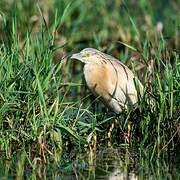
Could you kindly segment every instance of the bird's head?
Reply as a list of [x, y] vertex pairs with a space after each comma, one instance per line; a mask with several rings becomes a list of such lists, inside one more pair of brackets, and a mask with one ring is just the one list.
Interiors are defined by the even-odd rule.
[[71, 59], [76, 59], [84, 63], [89, 63], [97, 60], [98, 58], [99, 60], [99, 56], [101, 52], [93, 48], [86, 48], [84, 49], [78, 53], [73, 54], [71, 57]]

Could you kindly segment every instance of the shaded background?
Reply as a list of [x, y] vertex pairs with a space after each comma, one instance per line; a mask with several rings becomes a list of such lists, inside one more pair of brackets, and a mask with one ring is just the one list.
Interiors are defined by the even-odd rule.
[[[11, 27], [12, 19], [16, 17], [16, 21], [18, 30], [18, 34], [22, 42], [28, 31], [32, 34], [37, 33], [41, 30], [41, 26], [45, 26], [52, 36], [52, 30], [55, 21], [56, 23], [56, 34], [55, 39], [57, 44], [60, 44], [65, 41], [68, 45], [63, 50], [77, 50], [89, 46], [102, 49], [115, 49], [120, 51], [117, 41], [121, 41], [139, 48], [141, 47], [140, 40], [150, 39], [151, 41], [155, 41], [155, 37], [154, 34], [158, 32], [158, 27], [163, 26], [162, 30], [165, 38], [173, 41], [174, 45], [178, 48], [180, 15], [179, 9], [180, 4], [178, 0], [174, 0], [170, 1], [166, 0], [156, 1], [152, 0], [148, 2], [144, 0], [137, 1], [133, 0], [127, 1], [116, 0], [108, 1], [103, 0], [97, 1], [93, 0], [89, 2], [86, 2], [82, 0], [68, 1], [70, 0], [50, 0], [52, 1], [44, 0], [40, 1], [30, 0], [21, 0], [17, 1], [9, 0], [1, 0], [0, 4], [1, 20], [0, 18], [1, 28], [0, 26], [1, 38], [11, 40], [6, 33]], [[6, 26], [2, 26], [3, 18], [6, 18]]]

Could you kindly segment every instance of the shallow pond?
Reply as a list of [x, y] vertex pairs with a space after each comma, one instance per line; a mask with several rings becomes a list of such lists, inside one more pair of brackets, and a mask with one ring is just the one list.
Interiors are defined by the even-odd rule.
[[[75, 165], [76, 169], [74, 169], [75, 177], [69, 177], [64, 174], [63, 179], [95, 179], [124, 180], [128, 179], [130, 180], [141, 179], [180, 179], [180, 155], [172, 152], [171, 157], [167, 157], [164, 159], [158, 158], [155, 160], [150, 161], [149, 157], [143, 157], [138, 154], [133, 150], [130, 150], [126, 148], [121, 148], [119, 149], [106, 149], [98, 152], [95, 159], [91, 165], [87, 166], [88, 168], [86, 169], [84, 164], [84, 170], [82, 170], [82, 166], [79, 166], [81, 170], [78, 171], [78, 165]], [[61, 177], [63, 176], [59, 176], [59, 178]]]
[[65, 159], [59, 164], [53, 164], [49, 163], [43, 164], [38, 163], [33, 168], [28, 165], [26, 165], [28, 160], [26, 159], [24, 163], [21, 157], [18, 161], [17, 159], [11, 160], [5, 160], [5, 158], [1, 158], [0, 165], [0, 179], [34, 179], [38, 178], [43, 179], [63, 179], [67, 180], [80, 179], [99, 179], [120, 180], [153, 179], [180, 179], [180, 158], [179, 149], [175, 152], [171, 152], [167, 155], [162, 158], [158, 158], [150, 160], [149, 157], [144, 156], [144, 152], [140, 151], [137, 154], [137, 151], [127, 148], [120, 148], [114, 149], [111, 148], [107, 149], [99, 150], [94, 157], [94, 153], [89, 153], [89, 155], [85, 155], [79, 154], [73, 161], [70, 157]]

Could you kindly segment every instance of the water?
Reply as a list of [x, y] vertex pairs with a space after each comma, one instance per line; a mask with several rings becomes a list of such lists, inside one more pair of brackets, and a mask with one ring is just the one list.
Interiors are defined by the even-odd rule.
[[37, 160], [36, 166], [33, 167], [29, 165], [26, 158], [25, 163], [22, 162], [22, 159], [15, 158], [11, 160], [8, 160], [4, 158], [1, 158], [0, 163], [0, 179], [11, 179], [20, 178], [33, 179], [37, 178], [44, 179], [61, 179], [68, 180], [81, 179], [118, 180], [127, 180], [148, 179], [152, 180], [157, 179], [180, 179], [180, 158], [179, 149], [175, 152], [170, 153], [162, 156], [164, 158], [155, 158], [150, 161], [149, 157], [143, 156], [141, 151], [134, 150], [126, 147], [122, 148], [112, 149], [112, 148], [100, 150], [95, 154], [83, 155], [85, 154], [80, 154], [74, 158], [68, 157], [68, 156], [61, 161], [61, 163], [53, 164], [49, 162], [42, 164]]

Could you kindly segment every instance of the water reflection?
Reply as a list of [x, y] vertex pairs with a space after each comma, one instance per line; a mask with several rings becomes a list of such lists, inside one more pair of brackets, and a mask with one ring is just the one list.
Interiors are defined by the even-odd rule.
[[138, 179], [137, 172], [137, 164], [135, 163], [137, 158], [135, 154], [131, 152], [131, 154], [127, 148], [122, 148], [120, 149], [107, 149], [99, 153], [96, 160], [96, 178], [99, 179], [119, 180], [124, 180], [128, 179], [130, 180], [134, 180]]
[[148, 179], [178, 179], [180, 176], [180, 172], [178, 168], [179, 167], [178, 162], [174, 163], [174, 168], [170, 167], [170, 163], [173, 163], [168, 161], [169, 158], [164, 157], [164, 159], [157, 159], [154, 161], [149, 161], [151, 160], [147, 157], [143, 157], [141, 156], [133, 150], [129, 150], [128, 148], [121, 148], [119, 149], [107, 149], [103, 151], [100, 152], [96, 157], [96, 179], [118, 180], [127, 180]]
[[111, 180], [128, 180], [126, 179], [133, 180], [137, 180], [138, 178], [138, 176], [134, 173], [130, 173], [128, 174], [124, 172], [119, 170], [120, 169], [114, 169], [112, 173], [109, 175], [108, 179]]
[[[19, 177], [20, 174], [22, 178], [39, 179], [47, 179], [66, 180], [83, 179], [112, 180], [128, 180], [147, 179], [151, 180], [158, 179], [180, 179], [180, 156], [177, 149], [177, 151], [173, 153], [170, 153], [170, 158], [165, 151], [162, 158], [154, 158], [151, 162], [146, 153], [145, 157], [141, 151], [142, 150], [135, 150], [124, 147], [123, 148], [113, 149], [104, 149], [95, 154], [90, 154], [89, 156], [81, 154], [72, 161], [72, 157], [68, 156], [62, 161], [59, 163], [54, 164], [50, 163], [44, 164], [37, 164], [32, 168], [28, 163], [27, 159], [22, 155], [11, 160], [3, 159], [0, 160], [0, 179], [5, 178], [9, 178], [13, 179]], [[22, 164], [22, 158], [25, 161]]]

